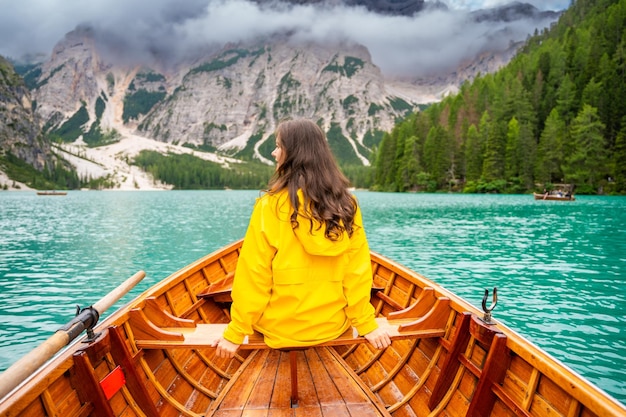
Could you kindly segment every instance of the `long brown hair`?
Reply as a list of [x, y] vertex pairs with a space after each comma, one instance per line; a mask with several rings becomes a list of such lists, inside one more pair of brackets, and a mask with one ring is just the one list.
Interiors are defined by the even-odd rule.
[[[280, 142], [283, 154], [282, 160], [269, 183], [269, 193], [275, 193], [286, 188], [294, 211], [291, 215], [292, 228], [300, 226], [297, 220], [298, 214], [311, 220], [310, 228], [313, 229], [313, 219], [325, 226], [325, 237], [331, 240], [339, 240], [345, 230], [351, 237], [354, 227], [354, 218], [356, 211], [356, 200], [348, 190], [349, 182], [340, 170], [333, 156], [323, 131], [312, 121], [303, 119], [280, 122], [275, 134], [277, 146]], [[304, 198], [304, 207], [300, 210], [297, 191], [302, 190]]]

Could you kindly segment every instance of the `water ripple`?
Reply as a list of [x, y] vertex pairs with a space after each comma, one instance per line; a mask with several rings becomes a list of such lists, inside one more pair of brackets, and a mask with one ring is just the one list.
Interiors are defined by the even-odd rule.
[[[529, 196], [418, 194], [396, 194], [357, 192], [371, 248], [430, 278], [479, 307], [485, 288], [498, 287], [499, 301], [494, 316], [626, 404], [626, 237], [626, 197], [578, 197], [574, 203], [535, 201]], [[244, 235], [255, 198], [259, 195], [257, 191], [191, 191], [187, 192], [71, 192], [64, 198], [43, 198], [27, 192], [0, 193], [0, 291], [4, 297], [0, 307], [0, 371], [48, 337], [75, 314], [76, 305], [89, 306], [140, 269], [148, 275], [119, 305], [192, 261]]]

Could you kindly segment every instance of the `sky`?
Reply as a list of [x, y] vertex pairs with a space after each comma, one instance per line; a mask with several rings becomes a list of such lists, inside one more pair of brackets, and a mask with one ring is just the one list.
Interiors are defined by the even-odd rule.
[[[506, 48], [511, 36], [521, 40], [536, 29], [537, 22], [517, 22], [504, 32], [502, 27], [493, 23], [468, 23], [467, 16], [469, 11], [507, 4], [512, 0], [441, 0], [450, 10], [423, 12], [412, 17], [384, 16], [369, 12], [363, 8], [349, 8], [341, 6], [319, 6], [263, 7], [243, 0], [0, 0], [0, 55], [16, 59], [28, 54], [50, 55], [56, 43], [79, 25], [90, 25], [116, 51], [124, 50], [127, 58], [137, 61], [149, 60], [151, 52], [177, 59], [190, 55], [208, 46], [215, 48], [231, 42], [249, 41], [281, 33], [289, 33], [294, 41], [345, 41], [359, 43], [367, 47], [375, 64], [387, 73], [420, 75], [433, 73], [451, 67], [487, 48]], [[569, 6], [570, 0], [527, 0], [540, 10], [563, 10]], [[539, 22], [540, 30], [550, 22]]]

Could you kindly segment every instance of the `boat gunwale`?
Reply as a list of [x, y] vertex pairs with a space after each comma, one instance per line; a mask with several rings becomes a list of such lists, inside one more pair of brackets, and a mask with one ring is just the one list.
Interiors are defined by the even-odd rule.
[[[507, 336], [507, 347], [518, 356], [527, 362], [535, 369], [553, 381], [569, 381], [569, 384], [556, 384], [574, 399], [593, 411], [605, 408], [609, 408], [609, 414], [598, 414], [598, 416], [614, 417], [621, 414], [626, 416], [626, 407], [608, 393], [592, 383], [573, 369], [514, 330], [501, 322], [492, 318], [490, 323]], [[481, 318], [484, 313], [464, 299], [419, 273], [408, 268], [376, 252], [371, 251], [372, 259], [377, 263], [387, 268], [392, 272], [399, 273], [405, 278], [411, 277], [421, 281], [421, 288], [432, 287], [437, 297], [443, 295], [450, 298], [450, 306], [457, 314], [461, 314], [465, 311], [472, 313]], [[601, 398], [612, 400], [604, 403]], [[581, 395], [584, 395], [584, 401], [582, 401]], [[611, 407], [605, 407], [609, 403]]]
[[[74, 367], [72, 355], [83, 347], [87, 338], [87, 334], [83, 334], [72, 341], [59, 352], [8, 393], [4, 398], [0, 398], [0, 413], [10, 409], [19, 413], [22, 409], [15, 405], [25, 397], [35, 398], [43, 393], [49, 385], [49, 381], [57, 379], [56, 375], [59, 375]], [[94, 333], [98, 333], [113, 325], [121, 325], [128, 321], [130, 309], [140, 305], [149, 297], [156, 294], [163, 294], [186, 278], [205, 266], [217, 260], [226, 254], [238, 249], [243, 242], [243, 238], [229, 244], [204, 256], [180, 269], [144, 291], [128, 302], [117, 309], [94, 327]], [[24, 401], [23, 407], [29, 406], [28, 402]], [[62, 370], [57, 369], [62, 365]], [[14, 404], [17, 408], [13, 409]]]

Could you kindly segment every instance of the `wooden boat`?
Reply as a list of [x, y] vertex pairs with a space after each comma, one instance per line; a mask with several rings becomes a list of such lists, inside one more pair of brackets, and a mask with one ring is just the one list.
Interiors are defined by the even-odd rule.
[[273, 350], [264, 345], [261, 335], [250, 336], [234, 359], [218, 359], [210, 344], [229, 320], [229, 282], [235, 269], [242, 241], [237, 241], [180, 270], [148, 290], [89, 331], [92, 340], [82, 336], [0, 399], [0, 416], [52, 416], [386, 416], [590, 416], [607, 417], [626, 416], [626, 407], [508, 328], [489, 317], [497, 301], [495, 290], [491, 301], [486, 289], [481, 311], [426, 278], [375, 253], [371, 253], [374, 281], [371, 301], [376, 310], [379, 323], [394, 331], [392, 345], [381, 352], [350, 332], [325, 345], [299, 350]]
[[575, 197], [572, 193], [572, 195], [560, 194], [549, 194], [533, 193], [534, 195], [534, 199], [537, 200], [561, 201], [575, 201]]
[[38, 190], [37, 195], [42, 196], [63, 196], [67, 195], [67, 192], [61, 191], [51, 190], [53, 191], [39, 191]]

